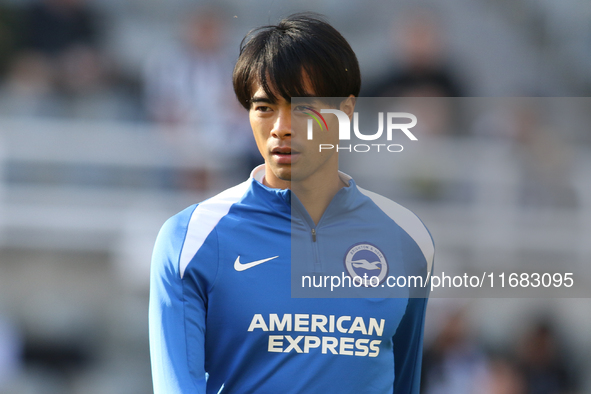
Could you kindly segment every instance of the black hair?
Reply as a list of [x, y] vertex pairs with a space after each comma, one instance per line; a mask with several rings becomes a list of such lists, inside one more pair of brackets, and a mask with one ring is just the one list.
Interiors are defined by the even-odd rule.
[[281, 20], [277, 25], [265, 26], [250, 31], [243, 39], [240, 46], [240, 54], [233, 72], [233, 84], [235, 93], [242, 106], [249, 110], [253, 93], [254, 82], [258, 82], [263, 88], [271, 102], [277, 102], [277, 93], [290, 103], [291, 97], [305, 97], [310, 95], [306, 91], [303, 76], [308, 76], [315, 97], [347, 97], [351, 95], [358, 96], [361, 84], [360, 70], [355, 54], [346, 40], [339, 32], [318, 15], [309, 13], [298, 13]]

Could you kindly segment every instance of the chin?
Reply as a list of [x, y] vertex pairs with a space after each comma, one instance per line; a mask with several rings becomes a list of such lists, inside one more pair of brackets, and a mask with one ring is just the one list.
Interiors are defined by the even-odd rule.
[[290, 169], [280, 168], [275, 168], [271, 170], [275, 176], [276, 177], [280, 180], [285, 181], [291, 181], [292, 177], [292, 172], [290, 167]]
[[283, 181], [289, 181], [289, 183], [292, 179], [291, 172], [287, 173], [282, 173], [278, 174], [278, 178]]

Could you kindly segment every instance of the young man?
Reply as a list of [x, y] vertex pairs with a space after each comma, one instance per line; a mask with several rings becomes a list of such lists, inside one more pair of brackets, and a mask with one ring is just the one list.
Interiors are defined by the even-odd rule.
[[[338, 143], [337, 120], [326, 115], [326, 130], [315, 130], [313, 139], [308, 141], [304, 126], [309, 112], [324, 108], [338, 108], [351, 118], [360, 86], [358, 61], [345, 39], [326, 22], [301, 14], [284, 19], [276, 26], [262, 27], [244, 39], [233, 76], [235, 93], [249, 113], [251, 126], [265, 164], [254, 169], [250, 179], [174, 216], [163, 226], [156, 243], [152, 265], [150, 305], [150, 345], [155, 393], [418, 393], [426, 298], [291, 298], [292, 263], [312, 274], [345, 271], [352, 277], [362, 268], [427, 276], [432, 267], [433, 245], [428, 231], [412, 213], [385, 198], [358, 188], [350, 177], [338, 171], [338, 154], [333, 151], [318, 152], [318, 143]], [[290, 97], [309, 97], [305, 104], [292, 109]], [[313, 97], [335, 97], [340, 99], [317, 100]]]

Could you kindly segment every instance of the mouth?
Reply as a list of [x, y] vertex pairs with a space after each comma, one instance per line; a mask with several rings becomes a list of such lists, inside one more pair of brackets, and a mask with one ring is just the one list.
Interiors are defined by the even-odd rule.
[[298, 153], [294, 150], [291, 150], [293, 149], [289, 146], [285, 146], [283, 147], [276, 147], [271, 150], [271, 153], [274, 154], [287, 154]]
[[291, 164], [301, 153], [293, 149], [289, 146], [284, 147], [276, 147], [271, 150], [271, 154], [274, 159], [280, 164]]

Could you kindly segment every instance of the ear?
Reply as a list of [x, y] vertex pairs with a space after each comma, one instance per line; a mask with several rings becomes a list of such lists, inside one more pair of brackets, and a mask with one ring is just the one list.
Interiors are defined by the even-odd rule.
[[345, 113], [346, 113], [350, 120], [352, 120], [356, 102], [356, 98], [354, 95], [350, 95], [350, 96], [340, 103], [340, 105], [339, 109]]

